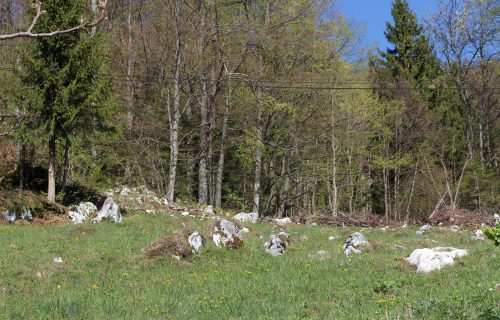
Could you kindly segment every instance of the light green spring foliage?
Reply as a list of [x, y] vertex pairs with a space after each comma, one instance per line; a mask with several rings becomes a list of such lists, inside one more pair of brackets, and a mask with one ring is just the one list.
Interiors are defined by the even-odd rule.
[[[209, 223], [188, 217], [171, 217], [167, 214], [145, 215], [128, 214], [122, 224], [105, 223], [76, 226], [70, 224], [41, 227], [10, 226], [0, 232], [0, 240], [6, 252], [0, 262], [0, 319], [278, 319], [424, 319], [496, 319], [500, 314], [498, 303], [500, 292], [489, 291], [498, 281], [498, 249], [489, 243], [471, 240], [471, 231], [461, 230], [457, 233], [436, 229], [422, 238], [415, 235], [415, 228], [393, 230], [365, 229], [361, 231], [373, 245], [362, 254], [344, 258], [342, 243], [349, 234], [360, 229], [292, 225], [284, 229], [291, 234], [291, 246], [284, 256], [273, 257], [263, 251], [263, 244], [269, 235], [282, 230], [270, 224], [250, 224], [243, 248], [235, 251], [218, 248], [209, 242], [200, 254], [179, 262], [167, 257], [144, 259], [140, 250], [161, 236], [184, 228], [183, 224], [205, 232]], [[469, 255], [443, 270], [429, 274], [419, 274], [403, 260], [415, 249], [436, 246], [436, 240], [440, 245], [468, 249]], [[53, 264], [52, 258], [62, 256], [63, 264]], [[325, 249], [328, 253], [322, 257], [316, 253]], [[404, 249], [396, 249], [391, 243], [402, 245]], [[327, 240], [331, 236], [340, 236], [334, 240]]]
[[489, 239], [495, 243], [495, 246], [499, 246], [500, 244], [500, 225], [499, 225], [495, 227], [485, 227], [483, 230], [484, 233], [487, 237]]

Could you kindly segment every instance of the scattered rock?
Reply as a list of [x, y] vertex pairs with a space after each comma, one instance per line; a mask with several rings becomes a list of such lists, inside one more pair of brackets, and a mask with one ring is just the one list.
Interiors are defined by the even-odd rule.
[[331, 241], [336, 239], [341, 237], [339, 236], [331, 236], [327, 239]]
[[494, 216], [495, 225], [500, 225], [500, 215], [495, 213]]
[[113, 221], [117, 223], [121, 223], [122, 222], [122, 218], [119, 207], [114, 201], [112, 197], [107, 197], [102, 207], [97, 216], [93, 220], [92, 218], [92, 223], [101, 222], [103, 218], [108, 218]]
[[357, 249], [358, 246], [367, 245], [369, 244], [365, 237], [359, 232], [355, 232], [348, 237], [343, 244], [343, 248], [345, 249], [344, 253], [346, 256], [352, 253], [356, 253], [357, 254], [361, 253], [361, 251]]
[[82, 202], [77, 206], [75, 210], [69, 210], [68, 215], [74, 223], [75, 224], [80, 224], [84, 222], [88, 219], [88, 217], [96, 213], [97, 212], [97, 208], [93, 203], [89, 202]]
[[184, 211], [180, 213], [182, 214], [180, 215], [185, 216], [190, 216], [190, 212], [186, 211]]
[[203, 240], [201, 235], [196, 231], [195, 230], [188, 238], [188, 242], [191, 247], [195, 252], [199, 252], [201, 249], [203, 244]]
[[350, 246], [346, 248], [345, 247], [344, 255], [348, 256], [349, 255], [353, 253], [356, 254], [361, 254], [361, 251], [351, 246]]
[[427, 248], [419, 249], [414, 250], [408, 258], [406, 259], [408, 263], [417, 266], [417, 272], [422, 272], [426, 273], [434, 271], [439, 270], [445, 266], [454, 264], [454, 259], [456, 258], [463, 257], [467, 255], [467, 250], [441, 247], [431, 249]]
[[401, 245], [395, 244], [391, 244], [391, 246], [397, 249], [405, 249], [405, 247]]
[[319, 255], [326, 255], [328, 252], [324, 250], [320, 250], [316, 253]]
[[213, 206], [211, 205], [207, 206], [204, 210], [204, 213], [207, 214], [214, 214]]
[[287, 233], [281, 232], [277, 235], [271, 234], [268, 240], [264, 245], [264, 251], [274, 256], [278, 256], [283, 255], [289, 244], [289, 236]]
[[54, 259], [53, 257], [53, 262], [56, 263], [61, 264], [59, 263], [63, 263], [63, 261], [62, 257], [55, 257]]
[[281, 218], [281, 219], [279, 218], [273, 220], [279, 225], [286, 225], [291, 223], [292, 222], [290, 218], [286, 217], [285, 218]]
[[474, 240], [483, 241], [485, 240], [484, 234], [482, 230], [480, 229], [479, 229], [475, 231], [473, 237]]
[[248, 233], [249, 231], [250, 230], [246, 227], [242, 227], [241, 230], [242, 233]]
[[14, 222], [17, 218], [20, 218], [24, 220], [30, 221], [34, 220], [30, 210], [23, 206], [20, 210], [20, 214], [17, 214], [16, 210], [7, 210], [3, 212], [2, 213], [3, 218], [10, 223]]
[[119, 194], [122, 196], [128, 196], [131, 192], [131, 190], [126, 186], [122, 187], [122, 188]]
[[240, 228], [232, 222], [227, 220], [220, 220], [215, 223], [212, 230], [212, 239], [215, 245], [220, 247], [221, 246], [237, 249], [243, 247], [243, 239]]
[[3, 212], [2, 211], [2, 215], [4, 219], [10, 223], [14, 222], [16, 219], [16, 213], [12, 211], [7, 210]]
[[254, 212], [250, 213], [239, 213], [233, 217], [233, 221], [234, 220], [241, 222], [245, 222], [256, 223], [258, 219], [258, 213]]
[[460, 227], [456, 225], [454, 225], [450, 227], [449, 230], [453, 232], [456, 232], [460, 230]]
[[426, 224], [427, 225], [422, 226], [417, 232], [416, 230], [416, 234], [420, 236], [429, 231], [433, 229], [432, 228], [431, 226]]

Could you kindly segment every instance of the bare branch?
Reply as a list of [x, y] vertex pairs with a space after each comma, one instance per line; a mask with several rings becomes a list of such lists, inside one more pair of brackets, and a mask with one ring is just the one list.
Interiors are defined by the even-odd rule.
[[42, 3], [40, 0], [36, 0], [35, 3], [36, 13], [27, 31], [8, 34], [0, 35], [0, 41], [12, 39], [17, 38], [34, 38], [51, 37], [57, 35], [70, 33], [82, 29], [87, 28], [91, 28], [97, 25], [107, 18], [107, 10], [108, 0], [100, 0], [97, 13], [95, 19], [92, 21], [87, 23], [83, 22], [79, 25], [71, 28], [60, 30], [62, 29], [58, 29], [50, 32], [38, 33], [33, 33], [32, 31], [41, 15], [45, 13], [42, 9]]

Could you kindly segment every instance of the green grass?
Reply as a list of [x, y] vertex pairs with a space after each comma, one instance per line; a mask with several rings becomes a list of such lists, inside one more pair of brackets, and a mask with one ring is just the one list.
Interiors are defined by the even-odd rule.
[[[341, 244], [348, 234], [361, 228], [340, 228], [294, 225], [286, 228], [292, 238], [291, 249], [282, 257], [272, 257], [264, 252], [262, 246], [270, 233], [279, 231], [278, 227], [268, 224], [249, 225], [250, 233], [245, 235], [245, 247], [237, 251], [218, 248], [209, 243], [200, 254], [178, 262], [168, 257], [146, 259], [141, 256], [141, 248], [165, 233], [182, 229], [182, 223], [188, 223], [205, 231], [207, 222], [188, 217], [137, 214], [125, 217], [124, 223], [75, 226], [71, 224], [40, 227], [0, 225], [2, 253], [0, 260], [0, 319], [485, 319], [500, 319], [500, 292], [488, 290], [500, 281], [500, 250], [490, 242], [474, 242], [469, 231], [454, 232], [435, 230], [419, 238], [415, 234], [415, 228], [382, 231], [378, 229], [366, 229], [361, 232], [374, 244], [371, 249], [360, 255], [347, 258], [342, 255]], [[419, 274], [403, 260], [416, 248], [438, 246], [430, 240], [435, 240], [441, 245], [468, 249], [470, 254], [453, 265], [433, 274]], [[65, 262], [57, 266], [51, 259], [60, 255]], [[327, 250], [328, 254], [322, 258], [316, 254], [318, 250]], [[406, 249], [395, 249], [390, 243], [402, 244]], [[329, 242], [328, 236], [342, 236]]]

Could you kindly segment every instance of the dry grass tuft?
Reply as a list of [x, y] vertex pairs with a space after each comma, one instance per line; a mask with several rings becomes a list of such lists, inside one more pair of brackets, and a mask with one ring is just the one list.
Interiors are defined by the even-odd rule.
[[157, 256], [177, 256], [183, 258], [190, 256], [192, 253], [192, 249], [188, 242], [188, 237], [193, 232], [187, 231], [177, 231], [171, 234], [163, 236], [149, 244], [143, 251], [144, 256], [149, 258]]

